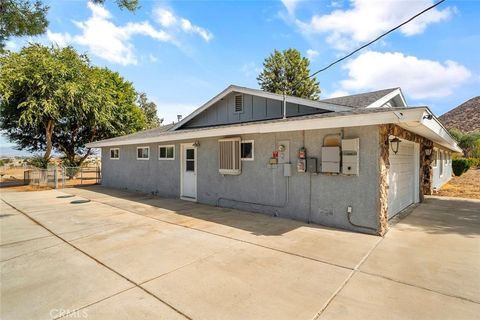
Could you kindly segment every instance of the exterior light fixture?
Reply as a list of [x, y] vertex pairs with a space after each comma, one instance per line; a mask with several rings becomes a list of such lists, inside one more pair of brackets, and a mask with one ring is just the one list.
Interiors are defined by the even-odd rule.
[[424, 151], [426, 156], [430, 156], [432, 153], [432, 148], [426, 148]]
[[434, 117], [430, 114], [426, 114], [428, 115], [424, 115], [423, 118], [423, 119], [432, 120], [433, 118]]
[[399, 143], [402, 141], [397, 137], [396, 137], [391, 140], [390, 139], [390, 144], [391, 148], [395, 155], [396, 154], [398, 153], [399, 145]]
[[191, 145], [194, 147], [199, 147], [200, 146], [200, 142], [197, 140]]

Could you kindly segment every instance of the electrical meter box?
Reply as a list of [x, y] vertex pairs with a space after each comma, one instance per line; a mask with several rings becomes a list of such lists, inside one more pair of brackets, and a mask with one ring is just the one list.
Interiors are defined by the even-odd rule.
[[352, 139], [342, 139], [342, 173], [349, 175], [359, 175], [359, 138]]
[[310, 173], [317, 173], [317, 159], [312, 157], [308, 157], [307, 160], [307, 171]]
[[322, 147], [322, 172], [327, 173], [339, 173], [340, 171], [340, 147], [336, 146], [331, 146], [327, 147]]

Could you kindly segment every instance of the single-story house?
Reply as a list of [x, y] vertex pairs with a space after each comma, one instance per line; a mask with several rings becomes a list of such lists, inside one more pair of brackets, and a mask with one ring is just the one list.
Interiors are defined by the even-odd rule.
[[231, 85], [179, 122], [128, 135], [91, 143], [86, 146], [102, 149], [102, 184], [106, 186], [189, 200], [219, 206], [246, 210], [362, 232], [382, 234], [388, 229], [388, 221], [408, 207], [423, 200], [423, 195], [432, 193], [451, 178], [451, 154], [462, 151], [428, 107], [408, 107], [400, 89], [396, 88], [317, 101], [282, 95]]

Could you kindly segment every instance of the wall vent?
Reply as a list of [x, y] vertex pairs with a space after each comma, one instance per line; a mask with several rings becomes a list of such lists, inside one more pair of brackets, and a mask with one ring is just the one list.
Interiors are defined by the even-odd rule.
[[219, 149], [219, 170], [220, 174], [233, 175], [237, 175], [241, 173], [241, 157], [240, 159], [241, 151], [241, 138], [230, 138], [228, 139], [221, 139], [218, 141]]
[[243, 112], [243, 95], [235, 95], [235, 111], [236, 113], [240, 113]]

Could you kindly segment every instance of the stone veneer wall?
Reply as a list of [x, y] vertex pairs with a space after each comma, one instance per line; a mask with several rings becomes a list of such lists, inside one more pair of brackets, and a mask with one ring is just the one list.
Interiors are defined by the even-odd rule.
[[411, 132], [393, 124], [387, 124], [385, 125], [380, 125], [379, 133], [380, 135], [380, 146], [379, 169], [380, 174], [379, 189], [379, 212], [378, 234], [383, 235], [388, 228], [388, 186], [389, 160], [389, 136], [392, 135], [397, 136], [398, 138], [418, 143], [420, 144], [420, 161], [419, 180], [421, 183], [419, 199], [421, 203], [424, 199], [424, 194], [428, 195], [432, 194], [432, 175], [433, 171], [431, 165], [431, 155], [427, 156], [425, 153], [425, 149], [433, 149], [433, 142], [428, 139]]

